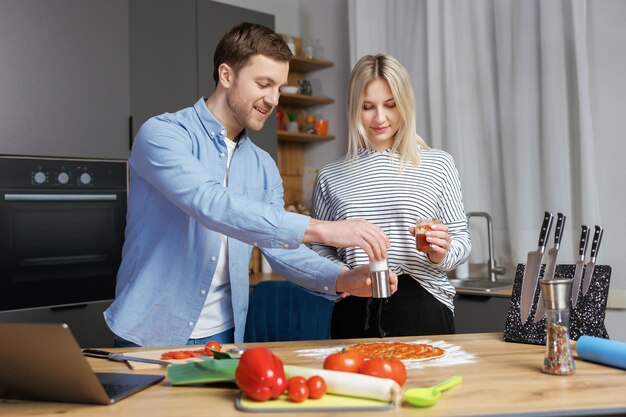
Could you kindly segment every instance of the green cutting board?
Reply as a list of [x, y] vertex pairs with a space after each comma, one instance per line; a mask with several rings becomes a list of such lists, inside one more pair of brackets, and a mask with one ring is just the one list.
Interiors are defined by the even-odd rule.
[[290, 401], [288, 396], [284, 395], [275, 400], [260, 402], [255, 401], [248, 398], [241, 392], [235, 401], [236, 408], [242, 411], [255, 412], [311, 412], [334, 411], [366, 411], [391, 409], [395, 407], [391, 403], [368, 399], [327, 394], [319, 399], [308, 399], [302, 402], [298, 403]]

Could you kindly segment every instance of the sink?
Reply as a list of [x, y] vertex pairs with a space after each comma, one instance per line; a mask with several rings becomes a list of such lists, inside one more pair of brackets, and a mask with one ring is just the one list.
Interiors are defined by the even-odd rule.
[[505, 265], [503, 269], [504, 273], [497, 275], [498, 279], [494, 282], [490, 280], [490, 276], [487, 264], [481, 264], [469, 263], [469, 278], [458, 278], [456, 275], [456, 270], [448, 271], [448, 278], [455, 288], [460, 289], [474, 290], [488, 292], [501, 289], [512, 288], [515, 275], [515, 269], [513, 265]]
[[501, 289], [510, 288], [513, 286], [513, 282], [507, 281], [502, 281], [492, 282], [486, 279], [469, 279], [449, 278], [449, 280], [455, 288], [462, 289], [475, 290], [479, 290], [488, 292]]

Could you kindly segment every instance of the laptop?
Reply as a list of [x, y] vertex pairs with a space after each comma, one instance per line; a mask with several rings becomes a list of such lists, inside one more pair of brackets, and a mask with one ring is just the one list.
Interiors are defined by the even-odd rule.
[[163, 380], [164, 375], [158, 375], [115, 373], [97, 373], [92, 370], [67, 324], [0, 323], [0, 398], [6, 398], [109, 405], [127, 397]]

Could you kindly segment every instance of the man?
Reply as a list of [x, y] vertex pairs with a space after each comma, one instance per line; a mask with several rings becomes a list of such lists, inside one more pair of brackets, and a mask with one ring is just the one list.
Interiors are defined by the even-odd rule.
[[[115, 334], [117, 346], [147, 346], [200, 344], [212, 339], [223, 343], [242, 342], [248, 304], [249, 284], [248, 268], [252, 245], [259, 246], [275, 271], [304, 288], [331, 297], [348, 295], [371, 296], [368, 266], [348, 270], [312, 252], [302, 243], [319, 242], [338, 247], [361, 246], [373, 260], [385, 259], [389, 241], [381, 229], [363, 220], [324, 222], [284, 211], [282, 182], [275, 162], [249, 139], [248, 132], [260, 130], [278, 102], [281, 87], [286, 85], [291, 53], [282, 38], [266, 27], [245, 22], [232, 28], [218, 44], [214, 56], [215, 91], [206, 101], [203, 97], [193, 107], [151, 118], [142, 126], [135, 139], [129, 162], [130, 180], [126, 235], [116, 289], [116, 300], [104, 314], [107, 324]], [[397, 288], [397, 276], [391, 275], [392, 291]]]

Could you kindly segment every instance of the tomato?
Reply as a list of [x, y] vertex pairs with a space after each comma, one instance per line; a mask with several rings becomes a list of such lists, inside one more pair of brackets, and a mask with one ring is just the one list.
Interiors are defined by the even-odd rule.
[[199, 356], [207, 354], [204, 349], [199, 349], [197, 350], [169, 351], [161, 354], [161, 360], [170, 360], [174, 359], [179, 360], [193, 358]]
[[296, 402], [302, 402], [307, 399], [309, 395], [309, 391], [308, 387], [307, 382], [303, 377], [299, 376], [294, 376], [288, 380], [288, 395], [291, 401]]
[[190, 357], [189, 353], [188, 353], [184, 351], [177, 351], [172, 353], [172, 358], [175, 359], [187, 359]]
[[[394, 359], [389, 360], [380, 358], [374, 358], [364, 362], [359, 371], [359, 373], [376, 377], [392, 379], [402, 386], [406, 380], [406, 369], [401, 361]], [[400, 362], [399, 364], [395, 362], [394, 361]]]
[[214, 350], [221, 351], [221, 345], [219, 342], [215, 341], [208, 341], [205, 346], [209, 348]]
[[394, 358], [388, 360], [392, 367], [395, 374], [394, 380], [401, 386], [405, 384], [407, 377], [407, 373], [406, 368], [404, 364], [401, 360]]
[[364, 362], [364, 356], [355, 351], [348, 351], [346, 352], [335, 353], [328, 356], [324, 361], [323, 367], [324, 369], [347, 372], [357, 373]]
[[210, 341], [205, 344], [204, 353], [204, 355], [211, 357], [215, 356], [214, 355], [211, 349], [219, 351], [221, 350], [221, 344], [215, 341]]
[[327, 385], [324, 379], [320, 376], [314, 375], [307, 380], [307, 384], [309, 393], [309, 398], [313, 399], [317, 399], [322, 398], [325, 394], [327, 389]]

